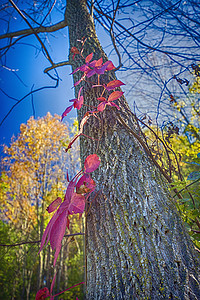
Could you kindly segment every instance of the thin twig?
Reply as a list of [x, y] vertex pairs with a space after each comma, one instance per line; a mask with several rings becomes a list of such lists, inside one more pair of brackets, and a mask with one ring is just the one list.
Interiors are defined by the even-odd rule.
[[[38, 240], [36, 241], [22, 242], [14, 244], [0, 244], [1, 247], [14, 247], [23, 245], [28, 244], [34, 244], [42, 242], [40, 241], [42, 240]], [[85, 235], [85, 233], [80, 233], [82, 232], [78, 233], [64, 235], [64, 237], [68, 237], [81, 235]]]
[[[198, 179], [187, 185], [179, 191], [177, 191], [177, 194], [182, 192], [182, 191], [186, 189], [200, 180], [200, 178], [198, 178]], [[174, 197], [177, 195], [172, 196]]]
[[31, 29], [33, 31], [33, 35], [34, 34], [41, 45], [46, 54], [46, 57], [52, 65], [54, 65], [53, 61], [50, 56], [50, 55], [47, 50], [44, 44], [38, 35], [36, 30], [35, 30], [27, 19], [26, 17], [17, 6], [13, 1], [14, 0], [9, 0], [9, 1], [13, 6], [19, 14]]
[[[19, 104], [26, 98], [36, 92], [40, 91], [44, 89], [51, 88], [57, 88], [58, 84], [58, 80], [59, 81], [57, 78], [55, 86], [45, 86], [32, 91], [27, 94], [15, 103], [4, 117], [0, 123], [0, 127], [8, 117], [15, 107]], [[49, 76], [51, 75], [49, 74], [48, 74]]]
[[56, 68], [59, 67], [67, 65], [71, 65], [72, 64], [68, 61], [62, 61], [64, 62], [55, 63], [50, 67], [45, 68], [44, 73], [46, 73], [51, 70]]

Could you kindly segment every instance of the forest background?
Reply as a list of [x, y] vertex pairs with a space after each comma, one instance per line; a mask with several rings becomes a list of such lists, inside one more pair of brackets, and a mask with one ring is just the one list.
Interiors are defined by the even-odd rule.
[[[31, 243], [39, 240], [44, 227], [49, 221], [44, 213], [45, 209], [54, 198], [62, 195], [66, 186], [66, 170], [68, 169], [72, 177], [79, 169], [78, 146], [67, 155], [62, 151], [78, 128], [77, 122], [73, 120], [66, 126], [60, 122], [58, 116], [52, 117], [47, 111], [61, 115], [67, 105], [67, 101], [74, 98], [71, 77], [67, 75], [72, 71], [67, 63], [68, 51], [67, 27], [57, 33], [41, 34], [43, 42], [56, 63], [65, 61], [65, 66], [50, 70], [50, 78], [41, 71], [49, 66], [44, 54], [44, 50], [32, 35], [20, 40], [9, 37], [9, 33], [24, 28], [24, 20], [12, 6], [12, 2], [4, 2], [1, 7], [1, 111], [1, 125], [2, 143], [9, 145], [10, 138], [13, 133], [17, 136], [20, 126], [20, 136], [12, 140], [11, 146], [4, 147], [1, 164], [1, 209], [2, 213], [1, 228], [1, 279], [3, 283], [2, 298], [19, 299], [33, 299], [40, 283], [49, 285], [53, 275], [52, 264], [52, 255], [50, 247], [37, 258], [39, 243]], [[111, 1], [112, 8], [109, 8], [109, 1], [89, 2], [88, 7], [97, 25], [97, 32], [107, 54], [119, 68], [117, 75], [126, 85], [123, 89], [133, 111], [136, 115], [146, 137], [146, 142], [154, 158], [162, 169], [170, 176], [174, 187], [170, 186], [174, 199], [196, 247], [197, 252], [200, 247], [200, 227], [199, 218], [200, 202], [199, 181], [200, 177], [199, 114], [199, 15], [199, 6], [191, 1], [184, 3], [177, 1], [164, 8], [161, 2], [154, 1], [150, 9], [150, 1]], [[82, 235], [78, 236], [73, 234], [85, 232], [83, 220], [76, 218], [68, 233], [73, 235], [65, 238], [58, 266], [59, 274], [56, 286], [57, 291], [82, 281], [84, 270], [83, 247]], [[62, 19], [66, 4], [62, 1], [36, 2], [32, 6], [18, 0], [17, 4], [33, 26], [54, 24]], [[65, 294], [62, 299], [70, 299], [77, 296], [81, 299], [83, 290], [79, 287]], [[128, 40], [128, 34], [134, 40]], [[16, 246], [4, 246], [22, 243]], [[119, 28], [118, 22], [124, 27]], [[182, 199], [177, 198], [181, 193]]]

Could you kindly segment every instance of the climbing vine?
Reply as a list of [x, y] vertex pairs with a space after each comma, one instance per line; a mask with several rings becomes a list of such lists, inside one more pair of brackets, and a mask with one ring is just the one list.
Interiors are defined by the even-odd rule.
[[[49, 242], [53, 251], [55, 249], [53, 266], [55, 267], [56, 262], [61, 249], [62, 241], [67, 226], [69, 229], [69, 215], [78, 214], [83, 214], [89, 197], [96, 187], [96, 183], [92, 178], [90, 174], [100, 166], [100, 159], [95, 153], [88, 156], [85, 160], [83, 169], [81, 170], [70, 180], [68, 174], [67, 175], [68, 186], [63, 200], [59, 197], [52, 202], [47, 208], [48, 213], [54, 212], [54, 214], [50, 220], [45, 230], [42, 238], [39, 253]], [[71, 73], [73, 74], [79, 71], [83, 72], [80, 80], [73, 85], [75, 86], [79, 85], [83, 81], [87, 82], [87, 79], [96, 74], [97, 76], [97, 83], [92, 86], [92, 88], [101, 87], [102, 91], [101, 96], [96, 99], [100, 102], [97, 107], [95, 107], [91, 110], [86, 112], [80, 123], [80, 128], [78, 133], [73, 137], [65, 151], [67, 152], [72, 146], [76, 139], [85, 134], [83, 132], [83, 127], [91, 116], [99, 117], [97, 115], [106, 109], [107, 106], [114, 107], [120, 110], [119, 106], [114, 101], [118, 99], [125, 93], [116, 89], [125, 84], [119, 80], [113, 80], [105, 84], [101, 84], [100, 76], [106, 72], [116, 69], [111, 60], [109, 60], [104, 63], [102, 58], [96, 60], [92, 60], [94, 53], [90, 53], [85, 59], [83, 55], [83, 47], [85, 40], [81, 40], [82, 48], [80, 52], [76, 47], [72, 47], [73, 59], [75, 59], [76, 55], [80, 55], [86, 62]], [[68, 114], [74, 108], [79, 110], [84, 104], [84, 98], [82, 94], [84, 88], [83, 86], [79, 89], [78, 96], [76, 99], [69, 100], [72, 104], [66, 108], [61, 117], [61, 122]], [[50, 291], [46, 287], [38, 291], [36, 295], [36, 300], [41, 300], [49, 297], [51, 299], [80, 284], [85, 284], [82, 282], [67, 289], [58, 294], [52, 295], [53, 287], [55, 283], [56, 275], [55, 273], [51, 286]], [[105, 95], [105, 90], [110, 94], [107, 98]]]

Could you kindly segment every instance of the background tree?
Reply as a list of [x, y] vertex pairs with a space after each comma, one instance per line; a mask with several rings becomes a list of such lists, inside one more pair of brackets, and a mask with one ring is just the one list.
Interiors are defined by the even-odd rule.
[[[99, 144], [94, 140], [81, 139], [81, 161], [89, 154], [96, 152], [101, 158], [102, 162], [101, 169], [96, 172], [95, 180], [98, 184], [99, 191], [95, 196], [95, 200], [87, 216], [86, 240], [87, 256], [87, 295], [88, 299], [98, 298], [105, 299], [112, 297], [119, 299], [127, 299], [132, 295], [137, 299], [149, 298], [153, 299], [180, 298], [199, 298], [199, 291], [198, 274], [199, 266], [195, 252], [174, 205], [158, 171], [152, 166], [140, 144], [141, 140], [135, 119], [124, 98], [119, 101], [120, 110], [119, 114], [113, 109], [107, 109], [103, 114], [101, 121], [94, 119], [85, 126], [85, 133], [91, 137], [97, 139], [101, 138]], [[189, 27], [195, 34], [191, 36], [188, 26], [182, 26], [180, 18], [190, 20], [184, 9], [185, 4], [181, 0], [163, 7], [161, 1], [155, 1], [149, 2], [153, 19], [149, 18], [147, 11], [143, 10], [144, 15], [148, 15], [147, 19], [141, 20], [142, 28], [135, 34], [131, 34], [131, 28], [127, 31], [125, 26], [121, 27], [116, 20], [117, 12], [119, 7], [126, 12], [126, 6], [132, 6], [127, 2], [120, 7], [120, 2], [101, 2], [90, 5], [91, 13], [98, 12], [97, 17], [102, 15], [106, 17], [111, 37], [115, 37], [116, 33], [113, 34], [113, 28], [120, 27], [120, 33], [124, 32], [124, 40], [128, 41], [126, 34], [136, 41], [135, 48], [130, 44], [133, 49], [138, 49], [139, 59], [133, 62], [146, 73], [147, 69], [154, 74], [153, 80], [160, 89], [157, 95], [158, 108], [160, 108], [161, 98], [169, 87], [169, 82], [176, 79], [179, 75], [188, 70], [191, 63], [197, 63], [199, 57], [186, 46], [182, 49], [186, 42], [191, 41], [193, 49], [198, 48], [198, 37], [196, 33], [198, 21], [196, 17], [198, 6], [190, 2], [193, 13], [193, 26]], [[94, 52], [96, 59], [103, 57], [104, 61], [107, 59], [96, 36], [93, 21], [87, 10], [85, 0], [75, 1], [67, 1], [67, 8], [64, 21], [57, 24], [57, 29], [69, 25], [70, 47], [79, 46], [78, 39], [87, 38], [84, 55]], [[12, 35], [34, 34], [42, 46], [51, 65], [46, 72], [60, 65], [72, 63], [73, 70], [80, 65], [80, 61], [71, 60], [58, 65], [53, 62], [46, 48], [39, 38], [39, 32], [56, 29], [53, 25], [48, 28], [39, 25], [34, 31], [29, 24], [30, 29]], [[145, 29], [155, 22], [159, 19], [154, 35], [162, 28], [163, 20], [170, 24], [164, 44], [165, 31], [161, 30], [162, 37], [156, 47], [151, 35], [145, 35]], [[84, 91], [85, 104], [91, 106], [97, 106], [96, 98], [100, 95], [100, 90], [93, 91], [89, 82]], [[179, 30], [185, 28], [183, 38], [176, 49], [167, 49], [172, 29], [177, 27], [181, 38], [182, 34]], [[162, 68], [160, 67], [162, 54], [167, 64], [175, 64], [175, 68], [180, 68], [169, 78], [168, 74], [163, 78]], [[150, 65], [144, 59], [149, 56], [153, 57], [153, 53], [161, 53], [157, 63]], [[113, 73], [102, 78], [104, 83], [115, 78]], [[80, 80], [81, 75], [77, 73], [73, 76], [75, 81]], [[84, 106], [79, 115], [79, 121], [86, 110]], [[142, 0], [134, 3], [144, 8]], [[145, 37], [151, 38], [151, 44], [146, 43]], [[13, 37], [8, 33], [5, 37]], [[151, 96], [152, 90], [148, 87]], [[174, 26], [181, 23], [180, 27]], [[163, 15], [168, 16], [163, 19]], [[113, 38], [113, 43], [117, 40]]]
[[[27, 124], [22, 124], [20, 128], [20, 133], [18, 137], [13, 139], [10, 146], [4, 146], [4, 152], [5, 156], [1, 162], [2, 169], [0, 194], [1, 204], [1, 244], [11, 245], [11, 247], [1, 247], [1, 278], [4, 283], [4, 287], [1, 292], [1, 298], [17, 299], [15, 298], [29, 299], [30, 296], [34, 297], [38, 288], [40, 288], [45, 283], [50, 284], [53, 276], [53, 255], [49, 246], [44, 253], [42, 253], [38, 257], [39, 243], [45, 227], [49, 220], [49, 216], [46, 209], [51, 202], [59, 196], [63, 196], [66, 186], [66, 180], [67, 169], [71, 177], [79, 166], [79, 149], [77, 143], [74, 149], [68, 154], [64, 153], [64, 143], [68, 142], [70, 138], [70, 128], [60, 122], [60, 116], [52, 116], [49, 112], [45, 117], [35, 120], [33, 117], [28, 120]], [[58, 290], [62, 288], [64, 289], [83, 275], [83, 263], [82, 265], [83, 251], [82, 238], [77, 236], [66, 236], [63, 241], [63, 248], [56, 267], [58, 276], [56, 286]], [[82, 219], [74, 218], [73, 223], [68, 230], [68, 234], [80, 232], [82, 227]], [[69, 274], [75, 273], [77, 278], [71, 277], [68, 281]], [[77, 263], [76, 271], [72, 266]], [[12, 244], [18, 244], [13, 248]], [[74, 291], [76, 292], [81, 289], [78, 288]], [[74, 296], [73, 291], [70, 296]]]

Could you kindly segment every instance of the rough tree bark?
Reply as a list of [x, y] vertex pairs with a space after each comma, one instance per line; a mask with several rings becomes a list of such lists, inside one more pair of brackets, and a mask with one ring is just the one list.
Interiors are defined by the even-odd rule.
[[[120, 107], [119, 114], [115, 108], [106, 108], [99, 119], [91, 117], [85, 127], [85, 134], [100, 141], [85, 138], [81, 138], [81, 157], [83, 162], [87, 155], [97, 153], [101, 159], [101, 165], [94, 175], [97, 186], [97, 191], [93, 198], [93, 202], [87, 216], [86, 234], [87, 274], [87, 299], [200, 299], [199, 272], [198, 254], [196, 253], [168, 191], [164, 180], [158, 170], [153, 166], [144, 150], [127, 128], [137, 129], [133, 114], [129, 110], [126, 100], [123, 98], [117, 103]], [[96, 36], [95, 29], [84, 0], [69, 0], [67, 4], [67, 17], [71, 47], [79, 45], [78, 38], [87, 37], [84, 54], [94, 53], [96, 59], [103, 57], [104, 61], [107, 59]], [[86, 84], [84, 90], [84, 104], [97, 106], [99, 102], [96, 99], [100, 91], [92, 89], [90, 84]], [[78, 117], [80, 121], [89, 107], [84, 106], [79, 112]], [[103, 76], [103, 82], [114, 79], [114, 74]], [[72, 61], [73, 69], [80, 66], [80, 60]], [[78, 71], [74, 76], [75, 81], [81, 78]], [[80, 86], [75, 89], [76, 97]]]

